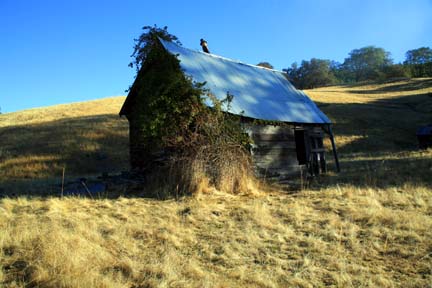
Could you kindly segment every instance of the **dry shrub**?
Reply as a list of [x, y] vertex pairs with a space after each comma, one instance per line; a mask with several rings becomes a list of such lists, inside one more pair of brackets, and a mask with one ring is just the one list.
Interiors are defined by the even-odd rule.
[[216, 192], [217, 190], [233, 194], [249, 195], [259, 193], [258, 180], [254, 177], [252, 168], [251, 157], [243, 147], [239, 146], [223, 146], [210, 145], [201, 147], [194, 153], [173, 156], [162, 166], [156, 168], [146, 175], [146, 195], [164, 199], [172, 197], [176, 198], [187, 195], [206, 194]]
[[[219, 190], [235, 194], [251, 194], [254, 187], [257, 185], [256, 180], [253, 174], [252, 164], [250, 155], [241, 147], [217, 147], [202, 147], [193, 160], [192, 169], [194, 183], [202, 183], [202, 179], [208, 179], [209, 184]], [[200, 192], [199, 186], [190, 191]]]

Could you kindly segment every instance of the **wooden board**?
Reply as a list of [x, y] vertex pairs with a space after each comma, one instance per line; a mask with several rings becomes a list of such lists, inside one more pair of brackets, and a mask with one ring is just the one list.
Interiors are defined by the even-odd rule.
[[267, 141], [294, 141], [295, 139], [293, 134], [289, 134], [281, 133], [279, 134], [252, 134], [251, 137], [254, 142]]
[[295, 143], [291, 142], [290, 143], [280, 142], [269, 142], [265, 141], [267, 142], [254, 143], [252, 150], [257, 152], [262, 151], [266, 152], [267, 151], [277, 151], [277, 153], [279, 153], [278, 151], [284, 150], [288, 151], [292, 151], [292, 153], [296, 154], [296, 148]]
[[288, 168], [292, 166], [298, 166], [298, 163], [297, 159], [290, 159], [262, 158], [258, 159], [254, 158], [254, 163], [257, 167], [266, 168], [279, 168], [283, 169], [284, 168]]
[[288, 134], [293, 134], [293, 128], [288, 126], [284, 126], [264, 125], [245, 125], [245, 130], [247, 133], [254, 134], [277, 134], [281, 133]]
[[[302, 174], [301, 170], [304, 169], [302, 166], [296, 166], [294, 167], [290, 167], [290, 169], [266, 168], [268, 169], [260, 168], [258, 168], [256, 172], [260, 177], [265, 178], [289, 179], [295, 178], [299, 178]], [[304, 175], [304, 170], [303, 173]]]
[[280, 153], [276, 153], [279, 151], [271, 150], [266, 152], [266, 153], [261, 151], [259, 152], [254, 152], [253, 156], [251, 157], [257, 161], [262, 161], [267, 159], [270, 160], [283, 160], [291, 162], [298, 162], [298, 160], [296, 156], [295, 151], [280, 151]]
[[298, 164], [294, 131], [292, 126], [255, 125], [254, 125], [249, 125], [246, 130], [253, 142], [252, 154], [254, 165], [258, 175], [261, 177], [280, 177], [285, 178], [291, 176], [296, 177], [300, 175], [301, 166]]

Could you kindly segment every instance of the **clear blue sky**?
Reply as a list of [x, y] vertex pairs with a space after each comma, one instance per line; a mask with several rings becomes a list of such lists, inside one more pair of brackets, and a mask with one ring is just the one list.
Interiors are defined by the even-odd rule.
[[133, 39], [139, 36], [142, 26], [149, 25], [168, 26], [170, 33], [177, 35], [185, 47], [200, 50], [199, 39], [206, 38], [212, 53], [254, 64], [266, 60], [278, 69], [288, 68], [291, 63], [314, 57], [342, 62], [351, 50], [369, 45], [381, 47], [390, 52], [395, 62], [403, 62], [406, 51], [424, 46], [432, 47], [432, 0], [284, 0], [170, 1], [157, 0], [153, 1], [65, 0], [0, 0], [0, 106], [3, 113], [36, 107], [94, 99], [118, 95], [125, 95], [124, 91], [133, 81], [135, 71], [127, 66], [131, 59]]

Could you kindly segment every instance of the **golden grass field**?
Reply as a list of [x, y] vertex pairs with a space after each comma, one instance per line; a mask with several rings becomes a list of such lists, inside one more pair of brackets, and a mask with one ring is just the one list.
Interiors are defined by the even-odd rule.
[[82, 176], [89, 177], [128, 169], [128, 122], [117, 115], [125, 97], [118, 97], [30, 110], [0, 115], [0, 287], [321, 287], [432, 287], [432, 149], [420, 151], [416, 148], [415, 130], [418, 126], [432, 123], [432, 79], [414, 79], [390, 83], [348, 86], [334, 86], [305, 91], [332, 120], [341, 162], [342, 173], [334, 174], [334, 164], [330, 161], [328, 174], [305, 184], [302, 190], [285, 192], [274, 186], [260, 185], [259, 190], [247, 195], [232, 195], [205, 185], [192, 197], [163, 201], [130, 196], [111, 199], [107, 198], [59, 197], [62, 171], [65, 166], [67, 180]]

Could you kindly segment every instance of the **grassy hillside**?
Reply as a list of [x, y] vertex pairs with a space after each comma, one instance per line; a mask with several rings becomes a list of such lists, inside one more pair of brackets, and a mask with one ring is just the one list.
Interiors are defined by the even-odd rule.
[[120, 118], [118, 114], [125, 97], [114, 97], [106, 99], [34, 109], [0, 115], [0, 181], [6, 189], [0, 192], [20, 194], [33, 193], [40, 188], [49, 191], [52, 187], [46, 184], [57, 183], [65, 168], [66, 178], [72, 178], [80, 176], [99, 175], [103, 172], [117, 172], [128, 169], [129, 160], [128, 155], [128, 122], [124, 117]]
[[339, 152], [343, 171], [332, 183], [345, 183], [363, 186], [375, 186], [383, 188], [389, 186], [402, 185], [408, 182], [427, 185], [431, 185], [431, 156], [430, 151], [417, 151], [416, 129], [423, 125], [432, 124], [432, 79], [424, 78], [384, 84], [344, 86], [340, 87], [335, 86], [306, 91], [324, 112], [330, 117], [334, 124], [334, 131]]
[[[91, 199], [72, 197], [1, 197], [0, 206], [0, 286], [15, 287], [307, 287], [325, 286], [346, 287], [429, 287], [432, 281], [432, 150], [417, 151], [415, 132], [417, 126], [432, 123], [432, 79], [416, 79], [379, 85], [337, 86], [306, 91], [335, 123], [334, 130], [341, 160], [342, 172], [338, 175], [332, 172], [309, 183], [300, 191], [286, 193], [267, 187], [248, 196], [230, 195], [203, 184], [197, 197], [165, 201], [139, 198]], [[37, 109], [0, 115], [0, 194], [5, 195], [47, 192], [57, 196], [60, 190], [51, 184], [59, 183], [63, 167], [70, 178], [128, 169], [128, 144], [127, 121], [117, 117], [123, 98], [119, 97], [88, 102]]]

